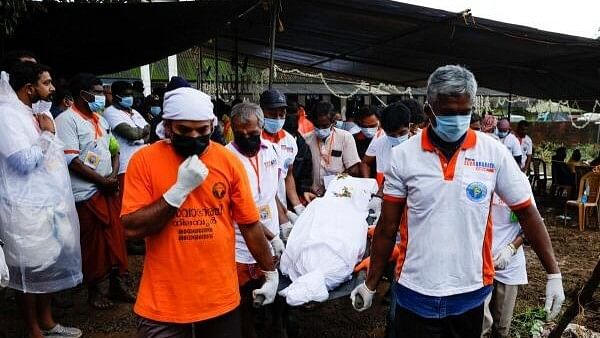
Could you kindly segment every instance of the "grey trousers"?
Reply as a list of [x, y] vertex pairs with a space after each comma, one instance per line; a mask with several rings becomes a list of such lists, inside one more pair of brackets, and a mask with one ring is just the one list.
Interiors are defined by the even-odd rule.
[[495, 280], [494, 283], [494, 290], [486, 300], [484, 306], [484, 319], [483, 324], [482, 337], [486, 338], [493, 337], [508, 338], [514, 309], [518, 291], [518, 285], [507, 285]]
[[138, 317], [137, 326], [137, 338], [242, 338], [240, 312], [239, 307], [231, 311], [218, 317], [191, 324], [183, 324], [167, 323], [155, 321], [146, 318]]

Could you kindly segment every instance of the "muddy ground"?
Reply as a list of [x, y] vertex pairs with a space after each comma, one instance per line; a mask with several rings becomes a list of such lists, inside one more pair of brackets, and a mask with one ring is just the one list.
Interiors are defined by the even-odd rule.
[[[323, 304], [309, 310], [296, 310], [292, 313], [298, 323], [299, 337], [384, 337], [385, 325], [385, 315], [388, 310], [389, 302], [381, 295], [385, 293], [390, 284], [382, 283], [372, 309], [359, 314], [352, 309], [349, 299], [343, 298]], [[546, 220], [564, 279], [564, 285], [568, 306], [591, 272], [599, 258], [600, 252], [600, 232], [596, 227], [580, 232], [571, 225], [566, 225], [556, 216], [563, 213], [560, 204], [553, 205], [546, 202], [541, 214]], [[85, 332], [84, 337], [95, 338], [124, 338], [135, 337], [135, 324], [131, 305], [121, 304], [110, 310], [101, 311], [90, 308], [86, 303], [87, 293], [84, 289], [77, 289], [74, 293], [75, 306], [68, 309], [55, 309], [56, 318], [63, 324], [80, 327]], [[515, 314], [537, 307], [544, 307], [545, 274], [537, 258], [530, 248], [526, 248], [528, 268], [529, 284], [520, 289]], [[12, 338], [21, 337], [22, 323], [18, 316], [12, 292], [0, 292], [0, 338]], [[600, 291], [596, 291], [593, 302], [587, 306], [583, 315], [578, 318], [576, 322], [600, 333]], [[134, 284], [140, 279], [143, 256], [130, 256], [130, 266]]]

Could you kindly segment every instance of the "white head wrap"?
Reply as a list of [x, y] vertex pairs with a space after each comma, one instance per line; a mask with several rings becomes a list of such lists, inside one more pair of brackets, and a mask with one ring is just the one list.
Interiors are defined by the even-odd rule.
[[[198, 90], [188, 87], [182, 87], [167, 92], [164, 99], [162, 120], [179, 120], [200, 121], [213, 120], [213, 126], [216, 122], [216, 118], [213, 112], [213, 105], [210, 96]], [[157, 125], [156, 134], [161, 138], [165, 138], [163, 121]]]

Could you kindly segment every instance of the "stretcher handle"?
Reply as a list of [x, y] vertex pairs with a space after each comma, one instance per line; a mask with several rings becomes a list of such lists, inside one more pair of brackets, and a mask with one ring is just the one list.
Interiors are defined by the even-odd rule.
[[260, 294], [258, 295], [256, 295], [253, 301], [253, 307], [257, 309], [263, 306], [263, 304], [265, 300], [265, 296]]

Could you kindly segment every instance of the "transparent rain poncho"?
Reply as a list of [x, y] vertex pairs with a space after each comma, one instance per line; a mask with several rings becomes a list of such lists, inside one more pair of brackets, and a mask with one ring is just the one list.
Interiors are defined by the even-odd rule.
[[0, 85], [0, 238], [5, 244], [3, 248], [10, 275], [9, 287], [29, 293], [49, 293], [73, 287], [82, 281], [79, 235], [79, 224], [74, 202], [68, 170], [63, 154], [63, 144], [53, 135], [47, 132], [41, 133], [38, 129], [30, 108], [23, 104], [14, 96], [7, 94], [6, 82], [2, 80]]

